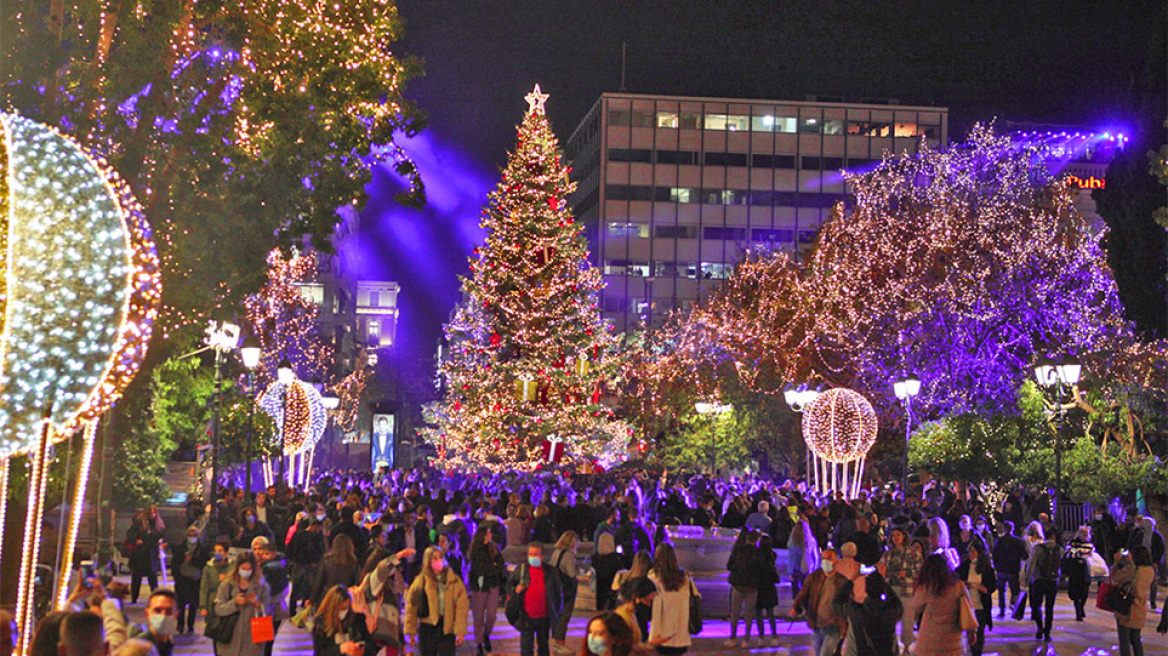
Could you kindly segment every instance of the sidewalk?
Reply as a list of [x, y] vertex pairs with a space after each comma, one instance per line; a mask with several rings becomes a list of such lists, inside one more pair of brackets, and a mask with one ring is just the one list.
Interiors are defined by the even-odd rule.
[[[1034, 625], [1031, 621], [995, 620], [994, 629], [987, 634], [986, 656], [1111, 656], [1117, 653], [1114, 621], [1111, 615], [1090, 607], [1085, 622], [1075, 622], [1073, 608], [1063, 593], [1059, 595], [1052, 635], [1053, 641], [1050, 645], [1034, 640]], [[811, 656], [809, 631], [802, 622], [778, 621], [779, 647], [725, 648], [722, 643], [730, 636], [728, 622], [724, 620], [705, 620], [703, 632], [695, 637], [690, 653], [730, 656], [736, 654], [792, 654], [796, 656]], [[311, 636], [285, 622], [280, 628], [273, 652], [276, 656], [312, 656]], [[208, 655], [212, 653], [210, 642], [202, 634], [202, 620], [196, 625], [196, 633], [176, 636], [176, 655]], [[501, 612], [492, 639], [496, 654], [519, 654], [518, 633], [505, 621]], [[1149, 656], [1168, 656], [1168, 637], [1154, 633], [1159, 617], [1158, 610], [1142, 632], [1145, 651]], [[569, 644], [578, 654], [586, 629], [587, 616], [578, 613], [570, 623]], [[129, 608], [132, 621], [143, 621], [143, 604]], [[471, 656], [475, 653], [474, 645], [468, 641], [459, 648], [459, 654]]]

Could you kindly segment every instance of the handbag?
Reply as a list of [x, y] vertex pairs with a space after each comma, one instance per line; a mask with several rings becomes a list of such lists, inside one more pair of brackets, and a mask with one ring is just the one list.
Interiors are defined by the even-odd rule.
[[1025, 614], [1025, 610], [1028, 597], [1028, 590], [1025, 589], [1020, 591], [1017, 601], [1012, 612], [1012, 618], [1016, 621], [1021, 621]]
[[695, 589], [692, 579], [689, 579], [689, 612], [688, 631], [690, 635], [695, 635], [701, 632], [703, 627], [703, 622], [701, 604], [701, 596]]
[[273, 620], [270, 614], [258, 617], [254, 617], [250, 619], [251, 639], [254, 644], [261, 644], [274, 641], [275, 633]]
[[965, 632], [977, 631], [979, 624], [973, 610], [968, 591], [960, 596], [960, 604], [959, 613], [961, 630]]
[[302, 629], [306, 628], [310, 614], [310, 609], [306, 606], [304, 606], [289, 620], [294, 627]]
[[1106, 604], [1115, 612], [1127, 616], [1130, 612], [1135, 600], [1132, 594], [1122, 587], [1113, 585], [1105, 599]]
[[232, 641], [237, 623], [239, 618], [239, 613], [238, 612], [225, 616], [209, 613], [206, 619], [204, 634], [207, 637], [218, 643], [229, 643]]

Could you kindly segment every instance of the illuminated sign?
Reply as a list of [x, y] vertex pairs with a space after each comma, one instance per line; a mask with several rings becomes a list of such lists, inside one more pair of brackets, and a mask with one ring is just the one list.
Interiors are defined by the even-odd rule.
[[1085, 178], [1069, 174], [1066, 178], [1068, 183], [1076, 188], [1089, 190], [1100, 189], [1104, 189], [1106, 185], [1106, 179], [1094, 176], [1090, 176]]

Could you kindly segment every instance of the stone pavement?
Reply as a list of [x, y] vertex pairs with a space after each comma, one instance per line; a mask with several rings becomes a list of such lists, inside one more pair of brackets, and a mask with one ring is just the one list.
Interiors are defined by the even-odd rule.
[[[1031, 621], [995, 620], [994, 629], [987, 634], [986, 656], [1118, 656], [1114, 621], [1111, 615], [1090, 607], [1085, 622], [1075, 622], [1073, 608], [1064, 593], [1060, 593], [1052, 633], [1053, 643], [1047, 644], [1034, 640], [1034, 625]], [[811, 656], [809, 631], [804, 623], [779, 620], [777, 624], [779, 647], [725, 648], [723, 643], [729, 635], [728, 621], [723, 620], [705, 620], [703, 632], [695, 637], [690, 653], [718, 655], [745, 654], [791, 654], [797, 656]], [[286, 623], [280, 627], [273, 653], [278, 656], [308, 656], [312, 654], [311, 638], [307, 633]], [[519, 654], [518, 633], [508, 625], [500, 612], [492, 642], [497, 654]], [[176, 636], [176, 655], [208, 655], [212, 653], [210, 642], [202, 636], [201, 619], [194, 634]], [[1168, 636], [1156, 634], [1154, 630], [1159, 618], [1158, 610], [1143, 631], [1144, 651], [1150, 656], [1168, 656]], [[569, 634], [569, 644], [578, 654], [586, 629], [587, 615], [579, 613], [573, 618]], [[475, 652], [473, 644], [466, 642], [459, 650], [460, 656], [473, 656]], [[131, 619], [141, 622], [143, 615], [141, 604], [130, 609]]]

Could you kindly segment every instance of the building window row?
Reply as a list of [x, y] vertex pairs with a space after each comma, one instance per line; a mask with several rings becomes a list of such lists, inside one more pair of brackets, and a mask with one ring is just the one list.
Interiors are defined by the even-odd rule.
[[[702, 240], [711, 240], [745, 242], [749, 232], [751, 242], [790, 244], [795, 243], [797, 237], [800, 244], [811, 243], [815, 237], [817, 230], [797, 230], [793, 228], [750, 228], [719, 226], [705, 226], [700, 232]], [[628, 224], [610, 223], [606, 238], [648, 237], [650, 233], [649, 224], [626, 223]], [[693, 226], [659, 225], [653, 232], [655, 237], [663, 239], [695, 239], [699, 236], [699, 227]], [[654, 275], [668, 275], [658, 273]]]
[[606, 196], [608, 200], [667, 202], [686, 204], [772, 206], [828, 209], [841, 202], [850, 205], [853, 200], [850, 195], [839, 193], [813, 193], [785, 191], [708, 188], [684, 187], [656, 187], [636, 185], [607, 185]]
[[704, 262], [696, 263], [690, 262], [630, 260], [618, 260], [614, 259], [604, 261], [603, 273], [610, 275], [619, 275], [637, 277], [647, 277], [651, 276], [662, 277], [698, 279], [727, 279], [734, 269], [734, 264], [715, 262]]
[[737, 114], [614, 109], [610, 109], [608, 115], [609, 125], [653, 128], [682, 129], [700, 129], [716, 131], [740, 131], [794, 133], [880, 137], [923, 137], [935, 140], [940, 136], [940, 122], [932, 125], [906, 121], [881, 121], [826, 119], [807, 117], [784, 116], [776, 114], [753, 115]]
[[696, 151], [682, 151], [639, 149], [609, 148], [608, 153], [608, 160], [612, 162], [689, 165], [724, 166], [777, 169], [795, 169], [823, 171], [837, 171], [843, 169], [860, 170], [875, 166], [880, 160], [861, 158], [851, 158], [803, 156], [760, 154], [751, 155], [744, 153], [714, 152], [701, 153]]

